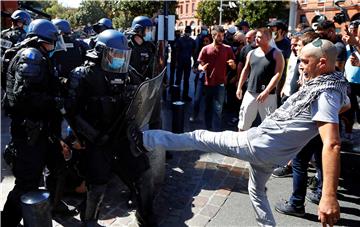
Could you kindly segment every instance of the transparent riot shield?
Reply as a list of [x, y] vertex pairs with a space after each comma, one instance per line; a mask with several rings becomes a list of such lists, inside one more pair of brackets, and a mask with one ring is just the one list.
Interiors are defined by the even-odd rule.
[[162, 72], [158, 75], [140, 84], [134, 96], [134, 97], [129, 106], [126, 113], [126, 117], [128, 121], [134, 124], [140, 129], [149, 123], [151, 115], [153, 111], [156, 101], [160, 95], [163, 78], [165, 74], [166, 66]]

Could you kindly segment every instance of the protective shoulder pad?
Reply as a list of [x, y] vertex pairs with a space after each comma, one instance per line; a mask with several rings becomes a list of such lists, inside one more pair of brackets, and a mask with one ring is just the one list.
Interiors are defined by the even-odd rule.
[[44, 56], [43, 55], [38, 49], [34, 48], [27, 48], [23, 50], [20, 57], [20, 61], [35, 63], [40, 63], [43, 59]]
[[41, 73], [41, 63], [44, 59], [43, 54], [38, 50], [34, 48], [26, 48], [20, 53], [20, 57], [16, 68], [19, 76], [24, 77], [39, 77]]

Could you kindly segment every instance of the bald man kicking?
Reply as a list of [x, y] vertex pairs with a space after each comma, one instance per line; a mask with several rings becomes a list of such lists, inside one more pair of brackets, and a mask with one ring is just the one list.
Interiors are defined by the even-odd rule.
[[303, 48], [300, 57], [301, 62], [299, 67], [301, 74], [308, 80], [298, 92], [289, 97], [287, 101], [258, 126], [242, 132], [227, 131], [221, 132], [214, 132], [201, 130], [180, 134], [174, 134], [170, 132], [159, 130], [151, 130], [140, 133], [132, 133], [134, 142], [149, 151], [164, 150], [197, 150], [218, 153], [250, 162], [250, 172], [248, 188], [250, 198], [256, 214], [257, 223], [261, 226], [275, 226], [276, 224], [266, 194], [265, 185], [276, 166], [283, 165], [293, 158], [310, 140], [320, 133], [323, 143], [322, 159], [324, 176], [323, 181], [323, 191], [318, 210], [319, 219], [323, 225], [328, 224], [332, 226], [340, 217], [339, 203], [336, 196], [340, 166], [340, 143], [338, 113], [349, 107], [348, 98], [346, 94], [347, 84], [341, 72], [334, 71], [337, 53], [336, 48], [329, 40], [317, 39]]

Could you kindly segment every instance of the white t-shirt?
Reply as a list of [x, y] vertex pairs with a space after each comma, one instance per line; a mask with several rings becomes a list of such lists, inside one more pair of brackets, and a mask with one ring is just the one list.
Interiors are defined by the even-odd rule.
[[[338, 114], [342, 106], [346, 104], [346, 97], [343, 98], [339, 92], [331, 89], [330, 91], [322, 92], [316, 100], [311, 105], [296, 116], [295, 119], [284, 121], [278, 121], [266, 117], [262, 123], [257, 127], [252, 128], [247, 131], [247, 137], [250, 149], [258, 160], [265, 163], [276, 165], [283, 165], [296, 156], [297, 153], [313, 138], [319, 133], [316, 122], [317, 121], [333, 123], [338, 123], [339, 119]], [[288, 105], [287, 101], [282, 105]]]
[[298, 58], [297, 58], [293, 52], [292, 52], [288, 61], [287, 66], [286, 73], [286, 77], [285, 82], [283, 86], [283, 91], [286, 96], [290, 96], [290, 86], [292, 79], [294, 75], [294, 73], [297, 63]]

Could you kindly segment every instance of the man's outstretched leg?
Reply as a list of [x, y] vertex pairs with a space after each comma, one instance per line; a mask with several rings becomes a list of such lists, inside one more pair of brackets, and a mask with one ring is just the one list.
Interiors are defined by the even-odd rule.
[[251, 202], [256, 214], [256, 220], [260, 226], [274, 226], [276, 225], [266, 193], [266, 188], [265, 186], [274, 169], [272, 165], [265, 165], [267, 164], [260, 165], [250, 164], [249, 173], [249, 177], [248, 190]]
[[234, 157], [242, 160], [250, 162], [251, 166], [250, 171], [250, 176], [248, 188], [249, 190], [249, 195], [256, 214], [256, 218], [260, 226], [275, 226], [275, 222], [265, 191], [265, 185], [271, 175], [275, 165], [265, 163], [258, 160], [248, 146], [247, 141], [247, 132], [235, 132], [231, 131], [217, 132], [212, 132], [204, 130], [197, 130], [192, 132], [180, 134], [175, 134], [170, 132], [159, 130], [150, 130], [144, 132], [143, 141], [144, 146], [148, 151], [161, 150], [176, 150], [180, 151], [193, 150], [197, 150], [209, 152], [214, 152], [222, 154], [226, 156]]
[[205, 130], [196, 130], [192, 132], [177, 134], [161, 130], [148, 130], [143, 133], [143, 145], [148, 151], [161, 150], [187, 151], [192, 150], [196, 150], [208, 152], [213, 152], [222, 154], [226, 156], [237, 158], [241, 160], [248, 161], [252, 163], [262, 163], [256, 159], [247, 143], [246, 132], [235, 132], [231, 131], [217, 132], [213, 132]]

